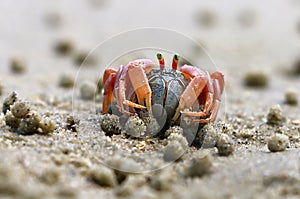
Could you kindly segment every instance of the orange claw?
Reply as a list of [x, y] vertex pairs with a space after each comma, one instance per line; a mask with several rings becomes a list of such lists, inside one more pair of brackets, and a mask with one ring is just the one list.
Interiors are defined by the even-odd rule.
[[[223, 91], [224, 87], [224, 78], [222, 72], [215, 72], [210, 75], [208, 72], [192, 66], [185, 65], [179, 69], [188, 81], [190, 81], [186, 89], [183, 93], [180, 98], [179, 104], [173, 119], [174, 120], [178, 119], [180, 112], [185, 116], [196, 117], [203, 117], [208, 116], [202, 119], [203, 118], [192, 120], [200, 123], [206, 123], [213, 122], [216, 118], [219, 107], [221, 101], [220, 96]], [[200, 103], [205, 103], [199, 105], [203, 105], [203, 111], [181, 111], [185, 109], [192, 107], [197, 100], [199, 104]]]
[[[184, 92], [182, 94], [180, 98], [179, 104], [174, 115], [173, 120], [177, 120], [180, 114], [181, 110], [192, 107], [193, 105], [197, 100], [199, 96], [202, 92], [204, 88], [207, 84], [208, 79], [206, 73], [203, 71], [197, 68], [192, 66], [184, 65], [184, 66], [180, 68], [180, 70], [185, 77], [187, 79], [190, 81]], [[197, 114], [204, 115], [204, 113], [198, 113], [197, 111]]]
[[[141, 59], [130, 62], [127, 66], [121, 65], [118, 71], [109, 68], [105, 70], [103, 79], [105, 83], [104, 93], [103, 110], [103, 114], [108, 113], [108, 106], [112, 101], [115, 96], [117, 104], [121, 113], [131, 114], [127, 109], [126, 111], [124, 105], [130, 107], [144, 109], [146, 107], [151, 114], [151, 91], [146, 74], [150, 72], [155, 65], [151, 60], [145, 59]], [[131, 90], [132, 88], [137, 97], [139, 104], [133, 102], [126, 98], [126, 89]]]
[[151, 100], [152, 92], [150, 87], [148, 83], [148, 80], [146, 74], [150, 72], [155, 65], [154, 64], [151, 60], [145, 59], [141, 59], [143, 60], [137, 60], [128, 64], [127, 68], [128, 72], [127, 70], [128, 77], [137, 96], [139, 105], [133, 102], [128, 103], [130, 102], [126, 100], [122, 102], [129, 106], [139, 108], [147, 108], [150, 114], [151, 112], [152, 114], [151, 105]]
[[[213, 79], [214, 93], [214, 99], [213, 101], [211, 113], [209, 117], [204, 119], [193, 120], [194, 122], [203, 123], [207, 123], [214, 122], [216, 118], [221, 102], [221, 94], [223, 90], [224, 82], [223, 76], [221, 76], [220, 76], [223, 81], [223, 84], [221, 84], [219, 83], [219, 79]], [[222, 73], [220, 74], [222, 75]]]

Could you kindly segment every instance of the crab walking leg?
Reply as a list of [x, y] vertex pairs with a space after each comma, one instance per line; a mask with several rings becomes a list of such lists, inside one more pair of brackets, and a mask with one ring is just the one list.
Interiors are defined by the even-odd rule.
[[[120, 111], [123, 112], [128, 112], [124, 110], [124, 104], [130, 107], [138, 108], [142, 109], [147, 108], [149, 112], [153, 112], [151, 110], [151, 90], [147, 79], [146, 74], [150, 72], [155, 65], [151, 60], [146, 59], [142, 59], [140, 60], [136, 60], [132, 62], [130, 62], [125, 68], [124, 66], [119, 70], [118, 74], [120, 74], [118, 78], [117, 76], [116, 84], [115, 88], [119, 88], [118, 89], [116, 93], [116, 97], [120, 107]], [[131, 85], [129, 86], [132, 86], [137, 96], [139, 104], [133, 102], [126, 99], [126, 89], [125, 80], [128, 80], [129, 78]], [[146, 103], [146, 107], [144, 106]]]
[[[187, 88], [192, 87], [194, 87], [194, 94], [190, 94], [182, 97], [190, 98], [192, 96], [192, 101], [187, 105], [186, 106], [176, 110], [176, 112], [173, 118], [175, 120], [179, 117], [180, 111], [184, 109], [184, 108], [188, 108], [192, 106], [198, 99], [204, 88], [205, 87], [207, 87], [208, 91], [208, 93], [205, 100], [206, 103], [205, 103], [203, 111], [197, 112], [189, 111], [185, 111], [181, 113], [188, 116], [197, 116], [199, 117], [207, 115], [212, 105], [213, 97], [213, 93], [214, 93], [211, 79], [209, 73], [193, 66], [185, 65], [180, 68], [180, 70], [184, 76], [187, 80], [191, 80]], [[203, 80], [200, 84], [199, 81], [195, 81], [195, 78], [196, 80], [198, 79]], [[179, 107], [182, 106], [179, 101]]]
[[[123, 75], [125, 70], [125, 69], [124, 65], [121, 65], [117, 73], [115, 84], [114, 91], [113, 90], [116, 100], [116, 102], [119, 108], [120, 112], [125, 112], [124, 107], [122, 102], [125, 100], [125, 84]], [[124, 95], [123, 93], [124, 91]]]
[[210, 116], [208, 118], [196, 120], [192, 120], [195, 122], [201, 123], [205, 123], [214, 122], [216, 118], [221, 102], [221, 95], [223, 90], [222, 86], [224, 86], [224, 84], [221, 84], [223, 83], [218, 80], [220, 79], [213, 79], [213, 85], [215, 92], [214, 91], [214, 96], [212, 108]]
[[126, 101], [126, 85], [125, 80], [127, 71], [127, 67], [126, 67], [123, 65], [121, 65], [117, 73], [116, 80], [115, 79], [114, 94], [116, 99], [117, 99], [116, 101], [119, 108], [120, 112], [125, 113], [129, 115], [133, 115], [127, 110], [125, 110], [124, 105], [124, 101]]
[[109, 78], [111, 74], [116, 74], [117, 72], [115, 69], [111, 68], [108, 68], [104, 71], [103, 78], [104, 85], [108, 79]]
[[222, 93], [224, 89], [224, 76], [222, 72], [218, 71], [213, 73], [212, 72], [211, 77], [212, 79], [216, 79], [218, 82], [218, 84], [220, 88], [220, 92], [222, 92], [219, 94], [223, 94]]
[[207, 115], [211, 109], [211, 108], [213, 104], [213, 99], [214, 91], [213, 82], [211, 76], [208, 72], [206, 72], [207, 74], [208, 80], [207, 85], [208, 89], [208, 93], [206, 99], [205, 106], [204, 104], [203, 113], [204, 111], [205, 115]]
[[109, 104], [111, 104], [113, 100], [113, 91], [115, 83], [116, 75], [116, 71], [113, 69], [107, 69], [105, 71], [103, 79], [105, 84], [104, 87], [104, 95], [102, 111], [103, 114], [107, 114], [108, 112], [108, 108]]
[[205, 119], [194, 120], [195, 122], [204, 123], [214, 122], [216, 118], [221, 102], [221, 94], [223, 93], [224, 87], [224, 76], [222, 72], [221, 72], [218, 71], [211, 74], [211, 78], [213, 79], [213, 85], [214, 93], [212, 107], [211, 109], [211, 113], [209, 117]]
[[220, 106], [220, 101], [216, 101], [213, 108], [211, 115], [207, 118], [203, 119], [196, 119], [192, 121], [195, 122], [204, 124], [212, 122], [214, 122], [216, 118], [218, 111], [218, 110]]
[[[193, 78], [183, 93], [180, 98], [179, 104], [174, 115], [173, 120], [177, 120], [179, 116], [181, 111], [192, 106], [196, 100], [197, 100], [203, 89], [206, 86], [207, 82], [207, 77], [205, 76], [197, 76]], [[184, 111], [183, 114], [185, 113]]]

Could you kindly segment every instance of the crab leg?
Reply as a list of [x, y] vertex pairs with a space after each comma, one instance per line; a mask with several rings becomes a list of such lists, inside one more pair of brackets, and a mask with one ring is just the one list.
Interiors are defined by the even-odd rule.
[[128, 68], [128, 76], [130, 80], [134, 90], [137, 96], [139, 105], [130, 101], [126, 100], [124, 102], [126, 105], [137, 108], [147, 108], [150, 113], [152, 113], [151, 106], [151, 100], [152, 92], [150, 87], [148, 83], [148, 78], [147, 80], [146, 73], [148, 72], [152, 69], [153, 65], [151, 64], [149, 65], [141, 64], [137, 66], [135, 65], [129, 65]]
[[[212, 73], [210, 76], [208, 72], [206, 72], [207, 81], [207, 85], [208, 93], [207, 93], [204, 106], [203, 111], [196, 112], [194, 111], [183, 111], [182, 114], [192, 117], [203, 117], [209, 115], [209, 117], [208, 118], [196, 120], [197, 121], [201, 123], [207, 123], [215, 120], [220, 104], [221, 100], [220, 99], [220, 95], [222, 94], [224, 86], [224, 77], [222, 73], [217, 71], [217, 72]], [[187, 66], [183, 66], [185, 67], [181, 70], [185, 76], [185, 77], [189, 77], [192, 78], [196, 74], [195, 70], [198, 71], [199, 75], [204, 72], [199, 69], [193, 68], [194, 70], [191, 70], [191, 68], [187, 68]]]
[[[131, 115], [131, 113], [129, 111], [125, 110], [124, 103], [125, 100], [126, 102], [126, 96], [125, 92], [126, 90], [125, 77], [127, 72], [127, 68], [123, 65], [122, 64], [119, 68], [119, 69], [116, 74], [117, 74], [115, 78], [115, 84], [113, 88], [114, 95], [117, 100], [116, 101], [117, 104], [119, 108], [120, 112], [125, 113], [129, 115]], [[133, 104], [132, 106], [134, 107]], [[137, 108], [139, 108], [138, 106]]]
[[116, 77], [116, 73], [117, 71], [113, 69], [109, 68], [105, 70], [103, 78], [104, 84], [104, 95], [102, 111], [103, 114], [107, 114], [108, 112], [108, 107], [111, 102], [112, 104], [113, 98], [113, 91]]
[[198, 117], [202, 117], [209, 114], [209, 111], [212, 109], [213, 101], [214, 90], [213, 85], [211, 78], [211, 77], [208, 72], [206, 72], [207, 76], [207, 85], [208, 93], [207, 93], [204, 106], [203, 111], [195, 112], [197, 111], [185, 111], [181, 113], [185, 115], [185, 116]]
[[220, 93], [221, 95], [224, 89], [224, 76], [222, 72], [218, 71], [213, 73], [212, 72], [211, 77], [212, 79], [216, 79], [220, 88], [221, 93]]
[[224, 89], [224, 74], [218, 71], [213, 73], [212, 72], [211, 76], [213, 80], [214, 94], [213, 99], [213, 103], [211, 111], [211, 115], [207, 118], [205, 119], [193, 120], [196, 122], [203, 123], [207, 123], [215, 121], [220, 105], [221, 101], [221, 95]]
[[115, 74], [118, 72], [114, 69], [112, 68], [109, 68], [105, 69], [103, 76], [103, 79], [104, 85], [111, 74]]
[[[185, 65], [180, 68], [180, 70], [186, 79], [190, 81], [189, 84], [186, 89], [183, 93], [180, 98], [179, 104], [175, 114], [173, 118], [173, 120], [177, 120], [179, 116], [181, 111], [192, 106], [198, 99], [199, 96], [210, 81], [210, 77], [208, 73], [201, 70], [201, 69], [193, 67], [194, 66]], [[208, 100], [205, 101], [210, 101], [205, 105], [205, 109], [208, 113], [208, 107], [211, 106], [212, 99], [212, 95], [213, 91], [211, 91], [212, 86], [208, 86], [209, 89], [211, 94], [207, 95]], [[202, 111], [200, 112], [192, 112], [186, 111], [182, 113], [191, 116], [195, 116], [195, 115], [200, 117], [206, 115], [206, 113]]]
[[173, 120], [177, 120], [180, 114], [180, 111], [188, 107], [191, 107], [198, 98], [198, 97], [207, 83], [207, 77], [205, 76], [200, 76], [200, 75], [193, 78], [183, 93], [180, 98], [179, 104], [174, 115]]
[[[150, 72], [154, 66], [154, 64], [151, 60], [144, 59], [138, 60], [131, 62], [125, 67], [122, 65], [117, 73], [115, 89], [115, 94], [117, 101], [119, 107], [121, 112], [130, 114], [132, 114], [124, 109], [124, 105], [131, 107], [138, 108], [142, 109], [147, 108], [150, 113], [151, 111], [151, 90], [147, 79], [146, 74]], [[139, 104], [133, 102], [126, 99], [126, 86], [132, 86], [137, 96]], [[130, 80], [131, 85], [126, 85], [126, 80]]]
[[[124, 107], [122, 102], [125, 100], [125, 87], [124, 78], [122, 77], [125, 69], [124, 65], [121, 65], [117, 73], [115, 84], [114, 90], [114, 94], [117, 100], [116, 101], [117, 104], [120, 110], [120, 112], [125, 112]], [[124, 96], [123, 94], [124, 91]]]

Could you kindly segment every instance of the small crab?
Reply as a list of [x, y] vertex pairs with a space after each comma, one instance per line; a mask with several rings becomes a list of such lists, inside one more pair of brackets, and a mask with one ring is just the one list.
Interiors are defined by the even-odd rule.
[[167, 114], [167, 123], [174, 124], [183, 115], [187, 117], [191, 117], [193, 121], [203, 124], [213, 122], [216, 118], [221, 101], [221, 96], [224, 86], [224, 77], [222, 73], [218, 71], [211, 74], [194, 66], [184, 65], [177, 70], [179, 57], [177, 54], [173, 55], [172, 68], [165, 68], [165, 62], [161, 53], [157, 53], [157, 57], [159, 62], [159, 68], [149, 59], [140, 59], [130, 62], [125, 66], [121, 65], [118, 71], [111, 68], [105, 70], [103, 79], [104, 85], [103, 115], [109, 113], [110, 106], [115, 98], [118, 109], [122, 113], [132, 115], [137, 110], [146, 109], [151, 114], [153, 108], [159, 106], [163, 107]]

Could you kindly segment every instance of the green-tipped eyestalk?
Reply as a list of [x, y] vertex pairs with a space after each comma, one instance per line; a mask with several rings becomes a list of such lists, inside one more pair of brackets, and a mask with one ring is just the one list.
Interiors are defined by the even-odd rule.
[[172, 64], [172, 68], [173, 70], [177, 70], [179, 58], [179, 55], [178, 54], [174, 54]]
[[159, 62], [160, 65], [160, 69], [163, 70], [165, 66], [164, 58], [162, 54], [161, 53], [157, 53], [157, 58]]

